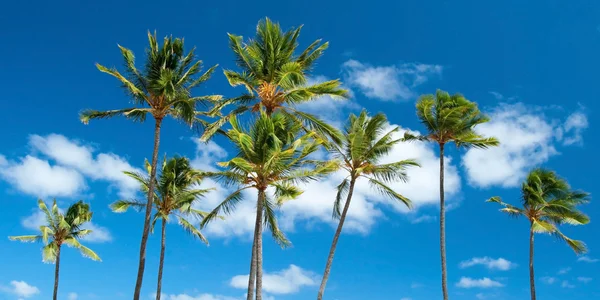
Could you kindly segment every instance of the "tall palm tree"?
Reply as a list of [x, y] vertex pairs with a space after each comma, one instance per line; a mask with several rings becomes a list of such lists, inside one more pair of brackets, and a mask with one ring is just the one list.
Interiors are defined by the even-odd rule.
[[537, 168], [529, 173], [521, 188], [522, 209], [503, 202], [500, 197], [493, 197], [486, 201], [498, 203], [504, 207], [499, 210], [514, 217], [524, 216], [530, 222], [529, 237], [530, 246], [529, 253], [529, 264], [531, 299], [536, 300], [534, 273], [534, 233], [545, 233], [550, 234], [567, 243], [578, 255], [587, 252], [585, 244], [581, 241], [571, 239], [565, 235], [558, 229], [558, 225], [566, 224], [575, 225], [581, 225], [589, 223], [589, 217], [577, 209], [577, 205], [584, 204], [589, 201], [588, 193], [572, 190], [568, 183], [553, 171]]
[[182, 121], [191, 127], [200, 113], [196, 111], [197, 104], [205, 104], [219, 100], [220, 96], [207, 96], [191, 97], [191, 90], [210, 78], [216, 66], [212, 67], [199, 76], [203, 63], [195, 58], [193, 49], [185, 55], [183, 39], [170, 37], [165, 37], [162, 46], [158, 44], [155, 34], [148, 32], [149, 48], [144, 68], [141, 72], [136, 68], [133, 51], [119, 45], [124, 61], [126, 76], [115, 69], [96, 64], [98, 69], [117, 78], [131, 97], [133, 102], [133, 107], [122, 109], [105, 111], [85, 110], [80, 115], [81, 120], [85, 125], [92, 119], [108, 118], [118, 116], [123, 116], [136, 122], [144, 122], [149, 114], [155, 119], [154, 134], [154, 141], [148, 198], [146, 204], [145, 218], [140, 247], [138, 270], [134, 294], [134, 300], [139, 300], [145, 265], [145, 253], [148, 236], [153, 193], [162, 121], [169, 116]]
[[[162, 223], [161, 228], [161, 247], [158, 274], [158, 280], [156, 294], [156, 299], [160, 300], [165, 251], [166, 247], [166, 225], [170, 217], [174, 216], [178, 221], [179, 225], [184, 229], [207, 244], [209, 243], [199, 230], [187, 220], [191, 217], [200, 221], [207, 213], [194, 208], [194, 204], [203, 196], [211, 190], [209, 189], [197, 189], [197, 186], [201, 183], [203, 176], [201, 172], [192, 168], [188, 159], [184, 157], [176, 156], [168, 160], [165, 158], [162, 165], [161, 172], [155, 184], [154, 208], [156, 212], [153, 219], [151, 230], [153, 231], [156, 221], [161, 219]], [[146, 206], [144, 201], [119, 200], [110, 205], [114, 212], [124, 212], [130, 207], [141, 210]], [[150, 184], [150, 180], [149, 176], [133, 172], [124, 172], [125, 174], [139, 182], [144, 193], [148, 193]], [[151, 174], [151, 165], [146, 160], [145, 164], [148, 174]]]
[[90, 249], [82, 245], [78, 240], [93, 232], [89, 229], [83, 229], [82, 225], [91, 221], [92, 213], [89, 209], [89, 205], [79, 201], [71, 205], [67, 210], [66, 215], [60, 212], [55, 199], [51, 211], [47, 207], [43, 200], [39, 199], [38, 202], [39, 209], [45, 214], [47, 224], [40, 227], [41, 234], [37, 235], [11, 236], [8, 238], [13, 241], [30, 242], [43, 242], [42, 257], [44, 262], [55, 263], [54, 287], [53, 294], [53, 300], [57, 300], [58, 287], [59, 281], [60, 259], [62, 244], [79, 249], [82, 255], [96, 261], [100, 261], [100, 257]]
[[416, 105], [417, 115], [421, 122], [425, 127], [427, 132], [426, 135], [416, 136], [406, 132], [404, 139], [407, 141], [418, 140], [438, 143], [440, 154], [440, 246], [442, 273], [442, 283], [443, 299], [448, 300], [446, 261], [445, 230], [445, 210], [444, 187], [444, 153], [445, 145], [453, 142], [458, 148], [462, 147], [487, 148], [491, 146], [497, 146], [499, 143], [497, 139], [492, 137], [484, 137], [474, 131], [474, 127], [480, 124], [488, 122], [489, 118], [481, 113], [478, 108], [476, 103], [470, 101], [460, 94], [450, 95], [446, 92], [438, 90], [435, 95], [425, 95], [420, 98]]
[[[333, 260], [335, 251], [350, 204], [353, 194], [355, 183], [360, 177], [368, 180], [372, 188], [393, 200], [398, 200], [410, 209], [412, 205], [411, 201], [385, 184], [400, 181], [406, 182], [408, 178], [404, 169], [410, 166], [420, 166], [413, 160], [404, 160], [383, 164], [378, 163], [380, 159], [390, 152], [394, 146], [402, 140], [393, 138], [393, 134], [398, 131], [398, 126], [385, 133], [388, 122], [384, 114], [380, 113], [370, 118], [364, 109], [359, 116], [352, 114], [345, 128], [345, 132], [341, 143], [332, 146], [331, 151], [336, 159], [341, 161], [342, 169], [349, 174], [337, 187], [337, 194], [334, 205], [333, 216], [340, 220], [334, 236], [319, 291], [317, 300], [322, 300]], [[346, 195], [344, 207], [340, 213], [343, 195]]]
[[[275, 114], [269, 116], [262, 110], [260, 116], [249, 130], [244, 130], [234, 115], [230, 120], [231, 128], [226, 134], [240, 153], [228, 162], [218, 163], [227, 170], [211, 174], [227, 184], [236, 186], [238, 188], [203, 219], [202, 226], [206, 225], [222, 212], [228, 214], [234, 211], [237, 204], [243, 200], [243, 191], [252, 189], [257, 191], [256, 218], [247, 299], [254, 299], [254, 287], [256, 284], [256, 300], [262, 300], [262, 242], [263, 222], [271, 233], [274, 239], [283, 247], [290, 243], [278, 227], [275, 211], [283, 202], [297, 197], [303, 192], [295, 184], [316, 179], [335, 171], [338, 167], [337, 161], [321, 162], [308, 159], [309, 155], [315, 152], [324, 142], [318, 138], [314, 139], [314, 134], [299, 134], [301, 129], [299, 124], [282, 114]], [[269, 195], [268, 189], [273, 189], [273, 194]]]
[[208, 126], [202, 136], [203, 141], [207, 139], [212, 135], [233, 116], [249, 110], [256, 112], [263, 107], [269, 116], [277, 110], [294, 120], [321, 134], [339, 141], [340, 137], [339, 131], [313, 115], [297, 110], [295, 105], [311, 101], [325, 95], [343, 98], [347, 97], [347, 91], [341, 88], [341, 83], [338, 79], [312, 84], [309, 79], [310, 73], [316, 61], [328, 47], [328, 42], [322, 43], [320, 39], [313, 42], [305, 49], [297, 55], [298, 40], [302, 26], [284, 32], [278, 23], [272, 22], [268, 17], [258, 23], [256, 37], [244, 42], [243, 37], [229, 34], [230, 47], [236, 56], [236, 63], [241, 71], [225, 70], [224, 73], [231, 86], [242, 85], [248, 93], [240, 97], [220, 100], [215, 106], [212, 114], [215, 115], [228, 105], [235, 105], [234, 109], [228, 114]]

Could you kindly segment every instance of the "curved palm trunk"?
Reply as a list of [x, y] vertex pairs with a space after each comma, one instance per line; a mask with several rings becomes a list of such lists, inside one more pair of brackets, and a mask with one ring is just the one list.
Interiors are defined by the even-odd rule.
[[133, 300], [139, 300], [142, 285], [145, 266], [146, 254], [146, 248], [149, 232], [149, 228], [154, 192], [154, 186], [156, 175], [156, 168], [158, 157], [158, 152], [160, 140], [160, 132], [162, 119], [157, 118], [155, 123], [154, 140], [154, 144], [151, 168], [148, 194], [148, 198], [146, 206], [144, 224], [140, 248], [138, 271]]
[[53, 296], [53, 300], [57, 300], [57, 296], [59, 280], [60, 259], [61, 249], [61, 245], [58, 245], [57, 248], [56, 260], [55, 265], [55, 278]]
[[347, 199], [342, 213], [340, 217], [340, 220], [333, 239], [328, 258], [324, 272], [317, 299], [322, 300], [327, 281], [328, 279], [336, 248], [343, 226], [347, 212], [349, 208], [353, 192], [355, 182], [356, 178], [352, 178], [350, 184]]
[[440, 250], [441, 256], [442, 278], [442, 283], [443, 299], [448, 300], [447, 280], [446, 257], [445, 232], [445, 210], [444, 187], [444, 143], [439, 144], [440, 150]]
[[166, 246], [166, 221], [163, 217], [162, 221], [161, 236], [161, 248], [159, 264], [158, 276], [158, 280], [156, 294], [156, 300], [160, 300], [161, 298], [161, 293], [162, 279], [164, 262], [164, 258]]
[[529, 240], [530, 244], [529, 259], [530, 283], [531, 296], [531, 300], [536, 300], [535, 286], [534, 271], [534, 232], [532, 226], [530, 229], [530, 236]]
[[257, 233], [255, 238], [256, 242], [255, 252], [256, 274], [256, 300], [262, 300], [262, 237], [263, 215], [263, 209], [264, 201], [266, 201], [266, 197], [265, 190], [259, 190], [258, 196], [257, 207], [257, 218], [256, 229], [255, 233]]

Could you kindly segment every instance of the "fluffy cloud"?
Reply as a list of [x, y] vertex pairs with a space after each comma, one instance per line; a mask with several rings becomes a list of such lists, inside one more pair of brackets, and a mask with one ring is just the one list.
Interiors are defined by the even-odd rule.
[[461, 277], [459, 282], [455, 285], [460, 288], [486, 288], [501, 287], [505, 286], [501, 283], [497, 281], [492, 280], [489, 278], [485, 277], [481, 279], [474, 279], [467, 277]]
[[[93, 232], [81, 239], [91, 243], [102, 243], [112, 241], [112, 236], [107, 228], [99, 226], [94, 223], [87, 223], [81, 228], [93, 230], [91, 231]], [[22, 219], [21, 223], [24, 228], [36, 231], [38, 231], [39, 227], [46, 224], [46, 218], [44, 213], [40, 211], [37, 211], [32, 214]], [[61, 213], [64, 210], [60, 209]]]
[[[408, 170], [409, 182], [388, 184], [391, 188], [411, 199], [416, 209], [425, 206], [434, 206], [439, 204], [439, 190], [432, 187], [432, 182], [439, 181], [439, 161], [432, 145], [424, 143], [400, 143], [394, 147], [388, 156], [382, 159], [380, 163], [387, 163], [405, 159], [415, 159], [421, 164], [421, 168], [412, 167]], [[338, 172], [324, 179], [301, 185], [304, 192], [298, 199], [287, 202], [282, 207], [280, 213], [280, 225], [286, 231], [294, 231], [298, 222], [310, 226], [319, 223], [325, 223], [334, 228], [337, 223], [332, 217], [333, 202], [336, 195], [336, 188], [346, 175], [342, 172]], [[405, 214], [409, 212], [404, 205], [397, 202], [393, 202], [374, 192], [366, 180], [359, 180], [356, 185], [351, 204], [344, 227], [344, 233], [352, 232], [366, 234], [383, 214], [381, 207], [387, 206], [400, 213]], [[248, 238], [252, 235], [255, 221], [255, 206], [256, 192], [251, 189], [244, 193], [246, 200], [236, 205], [236, 211], [223, 220], [216, 220], [207, 226], [205, 233], [221, 237], [240, 236]], [[457, 169], [453, 164], [450, 157], [445, 157], [445, 190], [449, 205], [456, 205], [455, 195], [460, 191], [460, 180]], [[201, 187], [215, 187], [217, 191], [211, 192], [198, 207], [205, 210], [211, 210], [233, 191], [211, 180], [205, 180]], [[198, 144], [196, 161], [211, 165], [210, 156], [207, 152], [219, 153], [219, 158], [226, 156], [221, 150], [217, 151], [210, 149], [223, 149], [215, 145], [207, 144]], [[396, 134], [396, 138], [400, 138], [406, 130], [402, 129]], [[389, 125], [388, 131], [392, 129], [393, 125]]]
[[599, 259], [588, 257], [590, 256], [580, 256], [582, 257], [578, 257], [577, 261], [580, 262], [592, 263], [596, 263], [596, 262], [600, 261]]
[[[337, 97], [323, 96], [315, 100], [299, 104], [297, 107], [301, 111], [313, 114], [318, 116], [332, 125], [340, 128], [344, 120], [340, 118], [347, 116], [349, 111], [360, 108], [360, 105], [353, 101], [354, 95], [353, 91], [346, 86], [341, 86], [348, 91], [350, 99], [344, 99]], [[321, 75], [312, 77], [308, 80], [308, 84], [311, 84], [324, 82], [331, 79]]]
[[80, 173], [72, 169], [56, 165], [52, 165], [47, 161], [28, 155], [16, 161], [9, 161], [5, 159], [0, 166], [0, 177], [10, 183], [18, 190], [24, 193], [42, 197], [53, 196], [71, 196], [80, 192], [86, 188], [85, 180]]
[[0, 286], [0, 290], [6, 293], [13, 294], [19, 297], [26, 298], [31, 297], [40, 293], [40, 291], [37, 287], [30, 285], [24, 281], [14, 281], [14, 280], [10, 282], [10, 286]]
[[443, 66], [413, 63], [408, 63], [399, 65], [383, 66], [373, 66], [354, 60], [348, 60], [343, 64], [342, 68], [344, 72], [346, 82], [357, 88], [368, 97], [386, 101], [407, 100], [416, 97], [415, 88], [429, 80], [430, 78], [440, 76], [443, 70]]
[[509, 261], [503, 258], [494, 259], [489, 257], [476, 257], [469, 260], [464, 261], [459, 264], [460, 268], [466, 268], [471, 267], [477, 265], [482, 265], [491, 270], [497, 270], [506, 271], [516, 267], [516, 264]]
[[555, 147], [560, 140], [565, 144], [573, 144], [572, 140], [581, 141], [581, 132], [585, 127], [582, 123], [586, 116], [579, 112], [570, 115], [564, 124], [546, 117], [541, 108], [530, 108], [521, 103], [515, 104], [501, 104], [490, 113], [491, 121], [478, 126], [475, 130], [486, 136], [494, 136], [500, 140], [500, 146], [487, 149], [470, 149], [463, 155], [462, 162], [466, 169], [469, 182], [475, 186], [488, 187], [495, 185], [506, 187], [517, 187], [531, 168], [543, 163], [553, 156], [559, 154]]
[[87, 188], [85, 177], [95, 180], [101, 180], [109, 182], [111, 186], [117, 189], [121, 197], [132, 197], [140, 186], [132, 179], [122, 173], [124, 171], [139, 171], [134, 168], [124, 159], [112, 153], [98, 153], [94, 156], [95, 149], [74, 140], [70, 140], [64, 136], [56, 134], [51, 134], [44, 137], [37, 135], [29, 136], [29, 143], [33, 153], [15, 161], [7, 160], [4, 156], [0, 161], [1, 166], [0, 177], [12, 184], [15, 188], [24, 193], [36, 196], [45, 197], [51, 196], [66, 197], [77, 196]]
[[[303, 286], [314, 286], [318, 284], [318, 276], [312, 272], [304, 270], [298, 266], [290, 265], [289, 268], [273, 273], [263, 273], [263, 289], [267, 292], [274, 294], [290, 294], [298, 292]], [[232, 287], [240, 289], [246, 289], [248, 285], [249, 275], [237, 275], [231, 279], [230, 284]]]
[[552, 284], [556, 282], [557, 280], [558, 279], [554, 277], [544, 276], [546, 277], [541, 277], [540, 279], [543, 283], [548, 284]]
[[577, 277], [577, 280], [584, 283], [588, 283], [592, 281], [593, 279], [589, 277]]

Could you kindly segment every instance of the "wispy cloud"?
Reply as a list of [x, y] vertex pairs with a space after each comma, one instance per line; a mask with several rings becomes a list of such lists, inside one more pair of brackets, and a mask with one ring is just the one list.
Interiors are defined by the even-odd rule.
[[506, 271], [516, 267], [516, 264], [507, 260], [503, 258], [494, 259], [489, 257], [476, 257], [469, 260], [464, 261], [459, 264], [459, 268], [466, 268], [471, 267], [477, 265], [482, 265], [491, 270], [497, 270]]
[[593, 279], [589, 277], [577, 277], [577, 280], [584, 283], [588, 283], [592, 281]]
[[574, 288], [576, 287], [569, 282], [570, 281], [565, 280], [563, 282], [562, 280], [561, 287], [564, 288]]
[[570, 267], [567, 267], [560, 269], [558, 272], [559, 275], [563, 275], [568, 273], [570, 272], [572, 268]]
[[459, 282], [455, 285], [460, 288], [485, 288], [502, 287], [505, 285], [503, 284], [486, 277], [485, 277], [481, 279], [475, 279], [467, 277], [461, 277]]
[[600, 259], [592, 258], [588, 256], [582, 256], [577, 259], [578, 262], [595, 263], [599, 261], [600, 261]]
[[556, 277], [544, 276], [546, 277], [541, 277], [540, 279], [543, 283], [548, 284], [552, 284], [556, 282], [557, 280], [557, 278]]
[[443, 71], [443, 67], [439, 65], [435, 65], [416, 63], [407, 63], [399, 65], [379, 66], [375, 66], [352, 59], [345, 62], [342, 67], [345, 75], [345, 81], [357, 88], [368, 97], [385, 101], [399, 101], [408, 100], [416, 97], [416, 88], [434, 77], [439, 77]]

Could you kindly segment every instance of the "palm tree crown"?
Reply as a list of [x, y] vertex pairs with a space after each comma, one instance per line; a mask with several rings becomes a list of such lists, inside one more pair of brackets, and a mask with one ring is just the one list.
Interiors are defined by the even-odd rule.
[[57, 255], [60, 247], [64, 244], [79, 249], [82, 255], [98, 262], [101, 258], [92, 250], [82, 245], [79, 240], [92, 232], [90, 229], [83, 229], [81, 226], [90, 221], [92, 217], [92, 213], [89, 209], [89, 205], [80, 201], [73, 204], [68, 208], [66, 214], [60, 213], [55, 199], [50, 212], [43, 200], [39, 199], [38, 202], [39, 209], [45, 214], [47, 224], [40, 226], [41, 234], [37, 235], [13, 236], [8, 237], [11, 240], [26, 242], [35, 242], [42, 241], [44, 245], [42, 249], [43, 262], [54, 263], [57, 259]]
[[309, 155], [313, 153], [325, 142], [315, 137], [314, 134], [300, 134], [301, 125], [281, 114], [275, 114], [270, 117], [263, 111], [250, 130], [245, 130], [239, 123], [237, 117], [232, 117], [230, 121], [232, 128], [226, 133], [239, 152], [237, 156], [226, 162], [219, 163], [226, 171], [210, 174], [230, 185], [240, 185], [238, 189], [230, 195], [210, 213], [202, 221], [203, 226], [216, 217], [221, 211], [228, 215], [242, 199], [242, 191], [249, 189], [255, 189], [263, 192], [269, 187], [274, 189], [274, 200], [267, 196], [263, 199], [265, 218], [265, 223], [271, 231], [276, 241], [283, 245], [287, 245], [288, 241], [278, 228], [274, 209], [286, 201], [298, 197], [302, 192], [295, 184], [312, 180], [328, 174], [336, 170], [338, 166], [336, 162], [320, 162], [308, 159]]
[[[152, 225], [152, 230], [157, 220], [162, 219], [168, 221], [171, 216], [175, 216], [180, 225], [188, 232], [208, 244], [208, 242], [201, 232], [193, 225], [188, 221], [189, 217], [195, 218], [199, 222], [207, 213], [197, 209], [193, 206], [200, 198], [210, 191], [210, 189], [197, 189], [204, 176], [202, 172], [195, 170], [191, 167], [188, 158], [177, 156], [170, 159], [165, 159], [163, 163], [155, 185], [155, 195], [153, 204], [156, 211], [153, 218]], [[116, 212], [124, 212], [130, 207], [140, 210], [145, 207], [145, 201], [118, 200], [111, 205], [111, 209]], [[148, 193], [149, 181], [149, 176], [133, 172], [126, 171], [125, 174], [139, 182], [143, 193]], [[148, 174], [151, 172], [151, 166], [147, 160], [145, 164]]]
[[202, 69], [202, 62], [195, 58], [194, 48], [185, 55], [183, 39], [170, 37], [165, 37], [161, 46], [157, 43], [156, 33], [152, 34], [148, 31], [148, 36], [150, 48], [147, 52], [147, 59], [144, 67], [141, 71], [136, 68], [134, 55], [132, 51], [119, 45], [124, 61], [126, 75], [122, 75], [118, 70], [97, 64], [97, 68], [102, 72], [112, 75], [120, 81], [136, 106], [129, 108], [105, 111], [85, 110], [80, 115], [81, 121], [86, 124], [92, 119], [113, 117], [118, 115], [122, 115], [135, 121], [144, 122], [148, 114], [160, 120], [167, 116], [171, 116], [182, 121], [191, 126], [196, 119], [196, 104], [201, 103], [207, 103], [218, 100], [222, 97], [216, 95], [192, 97], [191, 90], [208, 80], [217, 66], [215, 65], [199, 76]]
[[206, 139], [216, 132], [233, 115], [239, 114], [248, 110], [257, 111], [263, 108], [269, 116], [275, 111], [279, 111], [325, 135], [339, 139], [339, 131], [312, 115], [296, 110], [295, 105], [313, 100], [324, 95], [343, 98], [347, 97], [347, 91], [341, 88], [341, 82], [337, 80], [331, 80], [320, 83], [310, 84], [308, 78], [316, 60], [320, 57], [328, 46], [327, 42], [321, 44], [321, 40], [316, 40], [299, 54], [295, 53], [298, 47], [297, 40], [300, 34], [301, 27], [284, 32], [278, 23], [273, 23], [269, 18], [260, 21], [257, 27], [256, 38], [243, 42], [243, 37], [229, 34], [230, 46], [236, 57], [236, 64], [242, 71], [225, 70], [224, 74], [232, 86], [242, 85], [248, 93], [238, 98], [221, 100], [215, 105], [213, 114], [230, 104], [237, 105], [230, 114], [222, 118], [208, 127], [202, 138]]
[[589, 202], [588, 193], [572, 190], [566, 180], [559, 177], [555, 172], [539, 168], [530, 172], [521, 188], [522, 202], [522, 209], [503, 202], [500, 197], [492, 197], [487, 201], [498, 203], [505, 207], [499, 210], [515, 217], [523, 216], [530, 221], [533, 232], [550, 234], [564, 241], [578, 254], [586, 252], [586, 247], [583, 242], [571, 239], [562, 233], [557, 226], [562, 224], [577, 225], [583, 225], [589, 223], [589, 217], [577, 209], [576, 206]]
[[389, 153], [395, 145], [399, 143], [402, 139], [395, 139], [393, 135], [398, 131], [398, 127], [391, 128], [388, 132], [385, 132], [388, 123], [385, 115], [380, 113], [370, 117], [364, 109], [358, 116], [352, 114], [346, 127], [342, 143], [334, 146], [331, 150], [335, 157], [342, 161], [341, 167], [349, 173], [338, 187], [338, 191], [334, 208], [334, 216], [339, 217], [342, 198], [348, 189], [349, 181], [355, 180], [361, 177], [366, 178], [375, 190], [392, 199], [400, 201], [410, 208], [412, 207], [412, 202], [386, 185], [388, 183], [400, 181], [407, 182], [406, 167], [420, 165], [412, 159], [383, 164], [379, 164], [379, 160]]
[[408, 132], [405, 133], [405, 140], [426, 140], [436, 142], [442, 145], [447, 143], [454, 142], [457, 147], [464, 147], [487, 148], [491, 146], [497, 146], [499, 143], [497, 139], [492, 137], [484, 137], [478, 134], [474, 130], [475, 126], [488, 122], [489, 118], [481, 113], [478, 108], [476, 103], [468, 100], [460, 94], [451, 95], [444, 91], [438, 90], [435, 95], [425, 95], [420, 98], [416, 105], [417, 115], [421, 122], [427, 130], [427, 134], [422, 136], [415, 136]]

